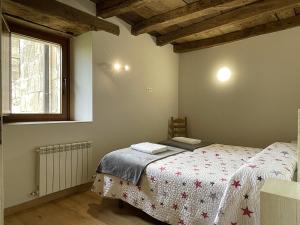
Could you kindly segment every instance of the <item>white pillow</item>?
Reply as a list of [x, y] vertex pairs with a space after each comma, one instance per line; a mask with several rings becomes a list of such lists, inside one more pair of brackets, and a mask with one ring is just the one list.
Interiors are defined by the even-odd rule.
[[131, 144], [131, 148], [134, 150], [142, 152], [149, 154], [156, 154], [167, 151], [168, 149], [168, 147], [164, 145], [157, 144], [146, 142], [141, 143], [132, 145]]
[[178, 142], [186, 143], [187, 144], [191, 144], [195, 145], [196, 144], [200, 144], [201, 142], [201, 140], [197, 139], [188, 138], [184, 137], [175, 137], [171, 139]]

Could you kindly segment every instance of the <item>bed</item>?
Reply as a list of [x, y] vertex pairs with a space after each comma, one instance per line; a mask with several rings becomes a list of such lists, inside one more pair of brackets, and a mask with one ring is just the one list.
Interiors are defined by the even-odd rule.
[[154, 162], [147, 166], [139, 184], [134, 185], [119, 178], [105, 174], [97, 174], [92, 190], [102, 197], [107, 197], [122, 200], [145, 212], [155, 218], [169, 224], [178, 225], [259, 225], [259, 191], [266, 179], [273, 178], [292, 180], [296, 167], [297, 157], [295, 144], [283, 143], [275, 143], [264, 149], [215, 144], [192, 151], [186, 151]]

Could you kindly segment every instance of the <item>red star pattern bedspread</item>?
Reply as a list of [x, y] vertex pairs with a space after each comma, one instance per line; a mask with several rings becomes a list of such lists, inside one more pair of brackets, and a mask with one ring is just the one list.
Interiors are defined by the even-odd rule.
[[259, 225], [259, 191], [266, 179], [272, 177], [288, 180], [292, 179], [296, 166], [296, 145], [284, 143], [276, 143], [263, 150], [254, 148], [215, 144], [189, 152], [184, 152], [155, 162], [148, 165], [138, 187], [115, 177], [103, 174], [98, 174], [93, 186], [93, 191], [103, 197], [108, 197], [122, 200], [142, 210], [158, 220], [174, 225]]

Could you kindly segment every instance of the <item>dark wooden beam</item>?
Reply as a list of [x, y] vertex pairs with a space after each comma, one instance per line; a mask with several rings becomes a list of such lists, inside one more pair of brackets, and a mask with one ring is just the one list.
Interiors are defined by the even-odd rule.
[[3, 12], [13, 17], [16, 17], [20, 19], [47, 27], [51, 29], [74, 35], [76, 36], [89, 31], [97, 31], [102, 30], [119, 36], [120, 31], [119, 27], [114, 24], [101, 19], [54, 0], [42, 0], [42, 4], [40, 0], [3, 0]]
[[56, 35], [68, 38], [71, 38], [75, 36], [72, 34], [65, 33], [65, 32], [53, 29], [31, 22], [26, 21], [15, 17], [10, 16], [6, 14], [3, 14], [4, 19], [6, 20], [8, 24], [15, 24], [34, 29], [50, 33], [56, 34]]
[[151, 1], [152, 0], [127, 0], [123, 1], [119, 0], [105, 0], [107, 1], [102, 1], [96, 4], [97, 12], [97, 16], [99, 16], [103, 18], [107, 18], [120, 15], [126, 13], [142, 6]]
[[265, 0], [245, 6], [214, 17], [201, 22], [190, 25], [191, 26], [184, 27], [168, 33], [157, 38], [157, 45], [161, 46], [167, 44], [184, 37], [199, 33], [204, 32], [210, 31], [217, 28], [221, 28], [224, 26], [233, 25], [239, 22], [245, 21], [251, 18], [254, 18], [263, 14], [272, 13], [278, 10], [295, 6], [300, 3], [300, 0]]
[[178, 44], [174, 44], [174, 52], [181, 53], [197, 50], [208, 48], [221, 45], [227, 43], [233, 42], [239, 40], [250, 38], [256, 36], [275, 32], [295, 27], [300, 26], [300, 15], [282, 20], [268, 23], [243, 30], [230, 33], [215, 37], [211, 38], [194, 41]]
[[248, 3], [254, 2], [249, 0], [215, 0], [213, 1], [197, 1], [193, 3], [187, 5], [167, 12], [159, 15], [154, 16], [148, 19], [146, 19], [136, 24], [132, 28], [132, 34], [137, 35], [144, 33], [148, 33], [156, 30], [162, 27], [172, 26], [173, 25], [190, 20], [194, 18], [197, 18], [216, 13], [243, 6]]

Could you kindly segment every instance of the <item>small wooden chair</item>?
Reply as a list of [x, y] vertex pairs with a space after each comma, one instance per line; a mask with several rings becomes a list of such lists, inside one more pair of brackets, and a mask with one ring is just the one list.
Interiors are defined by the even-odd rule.
[[182, 118], [178, 118], [174, 119], [172, 116], [171, 119], [169, 122], [169, 138], [171, 138], [181, 136], [188, 137], [187, 130], [187, 117]]

